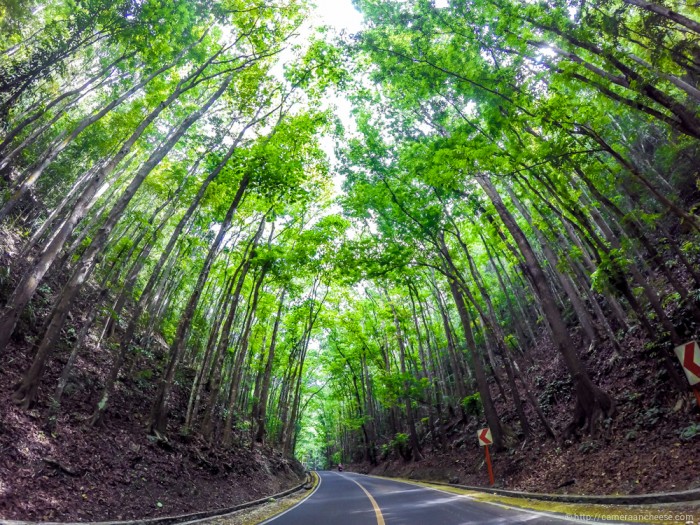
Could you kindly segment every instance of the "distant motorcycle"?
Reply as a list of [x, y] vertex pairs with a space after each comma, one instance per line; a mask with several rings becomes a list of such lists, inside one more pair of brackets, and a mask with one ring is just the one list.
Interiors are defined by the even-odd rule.
[[339, 472], [343, 472], [344, 468], [342, 464], [339, 464], [338, 467], [337, 466]]

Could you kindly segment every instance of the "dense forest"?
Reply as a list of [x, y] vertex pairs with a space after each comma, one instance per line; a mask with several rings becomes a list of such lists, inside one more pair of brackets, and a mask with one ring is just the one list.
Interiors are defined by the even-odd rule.
[[[672, 438], [697, 453], [698, 407], [673, 349], [700, 337], [700, 19], [692, 3], [642, 0], [410, 0], [355, 0], [365, 20], [360, 33], [337, 33], [311, 24], [312, 5], [305, 0], [28, 0], [1, 0], [0, 10], [0, 347], [4, 408], [6, 448], [40, 429], [46, 439], [112, 432], [125, 416], [165, 448], [178, 440], [206, 449], [273, 449], [320, 467], [350, 461], [370, 467], [391, 459], [417, 463], [437, 454], [477, 445], [472, 430], [490, 426], [496, 454], [541, 441], [587, 453], [666, 422]], [[340, 97], [352, 102], [352, 119], [340, 118], [331, 101]], [[16, 449], [4, 469], [27, 462]]]

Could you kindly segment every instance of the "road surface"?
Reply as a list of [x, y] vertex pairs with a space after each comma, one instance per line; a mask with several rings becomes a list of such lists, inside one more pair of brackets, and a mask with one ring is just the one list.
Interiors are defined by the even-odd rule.
[[391, 480], [370, 477], [352, 473], [324, 471], [320, 473], [320, 484], [315, 492], [308, 498], [289, 510], [262, 523], [274, 525], [479, 525], [501, 525], [521, 523], [542, 525], [546, 524], [561, 525], [580, 522], [546, 515], [532, 511], [523, 511], [474, 501], [462, 496]]

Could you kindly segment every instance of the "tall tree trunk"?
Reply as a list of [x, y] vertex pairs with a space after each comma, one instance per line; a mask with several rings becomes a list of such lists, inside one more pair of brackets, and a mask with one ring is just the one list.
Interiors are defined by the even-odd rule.
[[615, 411], [614, 403], [610, 397], [593, 383], [583, 363], [579, 357], [560, 313], [548, 282], [529, 242], [513, 217], [504, 204], [494, 185], [487, 176], [477, 175], [476, 179], [494, 205], [498, 214], [515, 241], [525, 260], [528, 270], [527, 274], [544, 312], [556, 347], [562, 355], [573, 382], [577, 402], [574, 414], [574, 420], [570, 426], [569, 432], [588, 423], [588, 430], [592, 432], [600, 418], [614, 415]]
[[165, 156], [185, 133], [219, 98], [230, 84], [233, 77], [229, 76], [220, 84], [219, 89], [207, 99], [200, 108], [186, 117], [177, 129], [170, 134], [167, 141], [158, 147], [136, 173], [128, 188], [121, 196], [112, 209], [107, 220], [84, 253], [78, 265], [57, 299], [50, 315], [45, 335], [39, 344], [32, 364], [13, 394], [13, 402], [26, 408], [34, 403], [45, 365], [51, 350], [58, 338], [65, 319], [72, 303], [98, 261], [98, 255], [104, 247], [113, 228], [121, 217], [127, 206], [146, 177]]
[[475, 376], [485, 417], [494, 439], [494, 447], [498, 450], [504, 448], [503, 432], [500, 419], [496, 410], [490, 391], [481, 357], [474, 339], [471, 323], [471, 319], [465, 303], [463, 295], [455, 275], [451, 272], [450, 268], [454, 268], [454, 263], [445, 243], [444, 235], [441, 231], [439, 242], [441, 254], [446, 263], [446, 272], [450, 275], [448, 279], [451, 292], [458, 311], [467, 347], [470, 353]]
[[231, 380], [230, 391], [228, 402], [228, 409], [224, 423], [224, 428], [222, 440], [224, 445], [227, 446], [231, 445], [233, 419], [236, 412], [236, 403], [238, 399], [241, 380], [243, 374], [244, 364], [248, 354], [248, 349], [251, 329], [256, 316], [260, 289], [266, 275], [266, 268], [263, 268], [254, 286], [252, 298], [248, 310], [248, 314], [244, 330], [241, 336], [239, 346], [235, 354], [231, 374]]
[[487, 424], [491, 430], [494, 441], [494, 446], [496, 450], [500, 450], [504, 448], [503, 433], [501, 423], [492, 398], [488, 384], [485, 371], [475, 342], [473, 336], [470, 317], [468, 312], [460, 289], [454, 277], [450, 281], [450, 287], [460, 318], [468, 348], [472, 357], [472, 364], [474, 371]]
[[188, 434], [193, 422], [197, 417], [205, 377], [211, 366], [218, 343], [222, 336], [222, 324], [231, 305], [232, 294], [230, 293], [236, 281], [236, 277], [245, 261], [245, 254], [244, 259], [234, 273], [234, 274], [225, 284], [221, 296], [217, 302], [216, 315], [213, 321], [202, 361], [198, 368], [196, 376], [191, 387], [188, 402], [184, 425], [182, 432]]
[[227, 318], [214, 356], [212, 360], [212, 368], [210, 374], [210, 396], [202, 417], [201, 432], [206, 439], [210, 439], [213, 434], [214, 424], [213, 415], [218, 400], [222, 376], [222, 364], [226, 351], [233, 343], [232, 330], [240, 301], [242, 289], [255, 254], [255, 250], [264, 230], [265, 218], [263, 218], [251, 243], [244, 256], [244, 260], [233, 295]]
[[558, 266], [559, 260], [551, 248], [549, 243], [540, 229], [534, 225], [531, 216], [511, 189], [507, 189], [511, 200], [518, 210], [528, 223], [536, 236], [546, 260], [560, 283], [574, 310], [581, 326], [584, 336], [584, 344], [587, 346], [593, 345], [597, 342], [598, 338], [594, 325], [593, 320], [577, 291], [575, 284], [568, 275], [559, 270]]
[[[149, 83], [160, 74], [174, 67], [187, 50], [183, 50], [174, 60], [162, 66], [158, 69], [118, 97], [112, 100], [98, 111], [81, 120], [66, 138], [62, 138], [51, 145], [38, 161], [28, 168], [24, 174], [20, 177], [18, 186], [14, 189], [13, 193], [0, 210], [0, 222], [4, 219], [21, 199], [34, 185], [49, 164], [69, 145], [86, 129]], [[151, 121], [164, 109], [177, 99], [182, 93], [182, 86], [178, 85], [167, 101], [162, 102], [158, 107]]]
[[191, 327], [191, 322], [213, 263], [240, 203], [243, 198], [249, 182], [249, 177], [245, 174], [239, 183], [239, 186], [215, 239], [209, 249], [197, 281], [179, 321], [178, 326], [170, 352], [169, 361], [159, 382], [149, 421], [149, 430], [164, 433], [167, 422], [167, 404], [176, 370], [188, 339]]
[[254, 415], [254, 423], [257, 427], [254, 440], [262, 444], [265, 440], [266, 430], [266, 420], [268, 399], [270, 390], [270, 385], [274, 363], [276, 346], [278, 333], [285, 301], [286, 289], [284, 289], [281, 294], [278, 300], [278, 309], [272, 333], [270, 345], [268, 352], [267, 360], [261, 382], [261, 387], [260, 400], [257, 407], [257, 411]]
[[163, 250], [157, 263], [136, 304], [132, 309], [132, 313], [130, 321], [121, 340], [120, 345], [126, 347], [131, 344], [137, 328], [140, 317], [150, 302], [153, 289], [161, 275], [161, 270], [170, 256], [179, 238], [195, 212], [210, 185], [218, 176], [227, 165], [229, 161], [238, 148], [245, 134], [259, 119], [259, 110], [253, 118], [242, 129], [233, 141], [225, 154], [215, 168], [211, 170], [206, 178], [199, 187], [189, 206], [172, 232], [168, 242]]
[[409, 429], [409, 442], [412, 454], [411, 456], [414, 461], [422, 459], [419, 440], [416, 429], [415, 421], [410, 393], [410, 385], [407, 378], [406, 359], [406, 348], [403, 333], [397, 311], [393, 303], [386, 290], [383, 291], [392, 311], [396, 334], [397, 342], [399, 347], [400, 369], [403, 378], [403, 395], [407, 421]]

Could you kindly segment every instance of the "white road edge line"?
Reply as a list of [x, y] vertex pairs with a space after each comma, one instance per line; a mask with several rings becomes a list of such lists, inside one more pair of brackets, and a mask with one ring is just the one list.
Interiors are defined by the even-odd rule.
[[293, 510], [307, 501], [320, 487], [322, 483], [322, 478], [320, 474], [316, 472], [318, 479], [318, 483], [312, 492], [305, 497], [305, 498], [286, 510], [262, 522], [258, 523], [258, 525], [264, 525], [270, 523], [284, 515]]
[[[526, 513], [541, 517], [547, 517], [573, 523], [578, 523], [590, 525], [592, 519], [586, 520], [573, 518], [566, 515], [531, 510], [496, 502], [482, 501], [465, 494], [459, 494], [441, 489], [425, 486], [421, 484], [364, 474], [360, 474], [370, 477], [392, 481], [439, 492], [445, 494], [449, 494], [461, 498], [467, 499], [476, 503], [482, 503], [507, 509]], [[594, 522], [601, 525], [617, 525], [625, 522], [605, 521], [596, 521]]]

